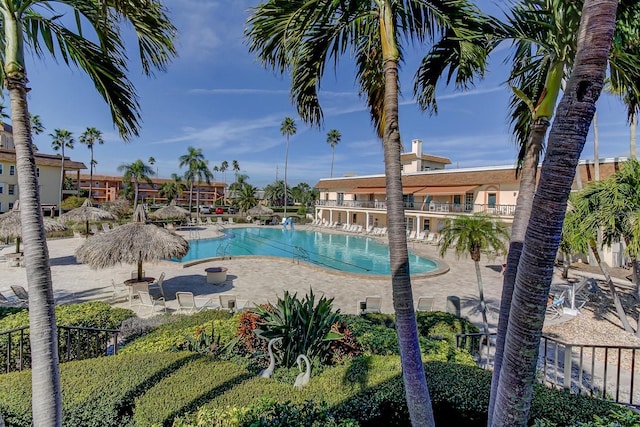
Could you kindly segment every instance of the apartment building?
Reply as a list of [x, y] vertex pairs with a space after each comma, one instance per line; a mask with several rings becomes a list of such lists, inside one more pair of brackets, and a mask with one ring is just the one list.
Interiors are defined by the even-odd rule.
[[[11, 210], [19, 195], [16, 165], [16, 157], [12, 134], [12, 129], [10, 125], [3, 123], [0, 132], [0, 212], [5, 212]], [[60, 193], [60, 178], [62, 163], [62, 156], [36, 153], [34, 155], [37, 171], [41, 204], [44, 209], [49, 211], [57, 209]], [[65, 156], [65, 174], [75, 172], [76, 177], [80, 177], [80, 171], [88, 168], [81, 162], [76, 162]], [[63, 195], [79, 195], [79, 188], [64, 191]]]

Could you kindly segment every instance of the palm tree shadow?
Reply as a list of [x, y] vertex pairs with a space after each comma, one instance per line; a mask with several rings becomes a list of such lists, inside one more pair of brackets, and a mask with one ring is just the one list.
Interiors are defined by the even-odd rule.
[[368, 387], [367, 385], [372, 362], [370, 356], [363, 356], [352, 360], [353, 361], [345, 373], [342, 379], [342, 383], [345, 385], [357, 384], [361, 392]]
[[[461, 300], [461, 308], [468, 310], [468, 313], [473, 316], [482, 314], [480, 301], [479, 297], [475, 296], [468, 296]], [[487, 311], [487, 315], [489, 319], [497, 320], [498, 318], [500, 306], [500, 300], [498, 299], [485, 297], [485, 303]]]

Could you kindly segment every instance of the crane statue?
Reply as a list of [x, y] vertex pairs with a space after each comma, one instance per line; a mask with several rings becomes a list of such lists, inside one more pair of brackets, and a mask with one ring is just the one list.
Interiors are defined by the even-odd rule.
[[274, 338], [269, 341], [268, 346], [268, 352], [270, 360], [269, 366], [265, 369], [261, 371], [259, 375], [264, 378], [268, 378], [272, 375], [275, 368], [275, 358], [273, 354], [273, 346], [277, 341], [281, 341], [283, 337], [277, 337], [279, 338]]
[[[300, 371], [294, 383], [294, 387], [298, 389], [302, 388], [308, 384], [310, 380], [311, 370], [311, 365], [309, 360], [306, 356], [301, 354], [297, 357], [296, 362]], [[304, 361], [306, 365], [306, 371], [302, 371], [301, 361]]]

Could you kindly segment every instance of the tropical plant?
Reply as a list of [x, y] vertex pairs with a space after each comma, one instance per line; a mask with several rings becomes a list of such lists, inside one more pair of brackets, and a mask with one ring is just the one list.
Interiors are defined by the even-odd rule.
[[483, 29], [484, 21], [475, 7], [465, 0], [428, 2], [420, 0], [391, 1], [387, 0], [313, 1], [266, 0], [255, 7], [248, 21], [247, 35], [251, 52], [255, 52], [264, 65], [279, 72], [292, 74], [291, 97], [302, 120], [315, 125], [322, 123], [323, 115], [319, 102], [318, 91], [327, 64], [337, 65], [341, 56], [348, 52], [355, 57], [356, 74], [361, 94], [365, 97], [373, 124], [383, 142], [385, 165], [390, 258], [394, 307], [396, 312], [406, 395], [411, 420], [414, 425], [434, 425], [433, 415], [421, 358], [413, 306], [405, 225], [400, 155], [402, 148], [398, 120], [398, 69], [402, 59], [401, 41], [422, 43], [448, 31], [460, 36], [453, 43], [472, 61], [483, 49], [466, 42], [468, 38], [486, 39]]
[[240, 168], [239, 164], [237, 160], [233, 160], [232, 163], [232, 168], [235, 174], [236, 180], [237, 182], [239, 171], [240, 173]]
[[185, 173], [185, 178], [189, 186], [189, 212], [193, 211], [192, 210], [193, 184], [196, 177], [196, 172], [204, 160], [204, 156], [201, 149], [196, 149], [195, 147], [189, 146], [187, 150], [187, 153], [179, 157], [179, 167], [187, 167], [187, 171]]
[[[39, 135], [43, 133], [45, 129], [42, 123], [41, 119], [39, 115], [35, 115], [31, 114], [29, 115], [30, 119], [30, 123], [31, 131], [33, 135]], [[38, 151], [38, 147], [36, 145], [32, 143], [33, 150], [36, 152]], [[0, 117], [5, 117], [3, 116], [0, 115]]]
[[327, 134], [327, 142], [331, 147], [332, 153], [331, 166], [330, 177], [333, 177], [334, 155], [335, 153], [335, 148], [341, 140], [341, 133], [336, 129], [331, 129]]
[[102, 136], [102, 132], [94, 127], [88, 127], [81, 135], [79, 141], [84, 144], [89, 148], [90, 152], [90, 180], [89, 195], [89, 199], [93, 199], [93, 173], [95, 164], [94, 157], [94, 145], [96, 144], [101, 145], [105, 143]]
[[61, 151], [61, 163], [60, 184], [59, 201], [58, 205], [60, 208], [62, 201], [63, 197], [65, 170], [64, 166], [65, 164], [65, 148], [73, 149], [75, 141], [73, 137], [72, 133], [65, 129], [55, 129], [53, 134], [48, 135], [52, 138], [52, 148], [56, 151]]
[[479, 294], [480, 309], [482, 316], [485, 334], [489, 332], [488, 328], [487, 309], [485, 301], [480, 264], [481, 255], [497, 256], [495, 254], [502, 256], [506, 254], [506, 243], [509, 239], [509, 234], [506, 227], [502, 221], [482, 213], [478, 213], [471, 215], [463, 215], [457, 216], [449, 221], [440, 232], [441, 237], [438, 243], [440, 256], [443, 257], [449, 249], [453, 247], [457, 258], [468, 254], [474, 262]]
[[568, 198], [573, 182], [580, 155], [584, 146], [595, 109], [595, 104], [602, 90], [616, 18], [617, 0], [586, 0], [583, 7], [576, 53], [572, 73], [567, 83], [553, 123], [529, 222], [525, 236], [521, 258], [518, 266], [511, 307], [518, 315], [509, 317], [504, 344], [504, 351], [495, 397], [491, 425], [502, 426], [526, 426], [530, 405], [541, 333], [553, 272], [553, 267], [559, 244]]
[[283, 206], [285, 197], [285, 192], [290, 194], [291, 188], [286, 188], [284, 182], [280, 180], [275, 181], [275, 182], [264, 187], [265, 197], [269, 202], [270, 205], [275, 206]]
[[[0, 81], [8, 90], [11, 104], [13, 133], [15, 149], [25, 256], [30, 260], [26, 270], [29, 292], [31, 347], [35, 356], [32, 360], [32, 374], [33, 392], [32, 399], [33, 425], [60, 426], [62, 415], [57, 348], [57, 333], [53, 308], [54, 303], [49, 262], [44, 235], [42, 212], [39, 205], [38, 183], [27, 100], [28, 78], [25, 60], [25, 46], [30, 46], [35, 57], [61, 57], [65, 64], [79, 67], [87, 74], [111, 110], [112, 119], [125, 140], [138, 133], [139, 107], [134, 89], [126, 75], [127, 67], [126, 45], [118, 28], [122, 23], [129, 22], [137, 39], [142, 71], [147, 75], [158, 69], [163, 70], [175, 54], [173, 43], [175, 28], [169, 21], [162, 5], [156, 0], [117, 2], [111, 1], [99, 3], [86, 0], [51, 2], [40, 0], [26, 2], [18, 0], [1, 0], [0, 6], [3, 37], [2, 50], [3, 70]], [[61, 4], [66, 12], [73, 11], [78, 19], [66, 19], [68, 15], [57, 10]], [[48, 16], [41, 15], [40, 10], [52, 11]]]
[[257, 188], [251, 185], [252, 184], [245, 183], [240, 189], [235, 191], [235, 204], [241, 212], [245, 212], [258, 204], [257, 197], [256, 199]]
[[134, 162], [129, 164], [124, 163], [118, 166], [118, 171], [123, 172], [123, 183], [128, 186], [132, 186], [134, 191], [134, 198], [133, 202], [134, 210], [138, 203], [140, 182], [144, 181], [152, 187], [153, 183], [150, 176], [156, 175], [152, 168], [140, 159], [139, 159]]
[[196, 178], [198, 185], [196, 191], [196, 197], [197, 215], [200, 216], [200, 191], [203, 181], [210, 185], [213, 175], [208, 166], [208, 161], [204, 160], [199, 160], [192, 165], [193, 169], [190, 168], [185, 175], [187, 179], [192, 181]]
[[312, 359], [316, 359], [321, 362], [325, 362], [331, 359], [331, 341], [340, 339], [342, 335], [332, 331], [332, 327], [339, 319], [339, 311], [332, 311], [333, 298], [329, 299], [323, 296], [316, 302], [312, 289], [302, 299], [298, 299], [296, 294], [291, 295], [288, 291], [284, 292], [283, 299], [279, 298], [274, 306], [258, 306], [254, 312], [259, 316], [258, 327], [254, 333], [268, 341], [274, 338], [282, 338], [278, 355], [279, 362], [286, 367], [294, 366], [297, 356], [302, 354]]
[[229, 166], [228, 162], [226, 160], [224, 161], [223, 161], [219, 167], [219, 170], [222, 174], [223, 172], [224, 182], [226, 186], [226, 171], [228, 170]]
[[287, 203], [288, 205], [287, 197], [288, 193], [287, 188], [287, 176], [288, 164], [289, 142], [290, 136], [295, 135], [296, 131], [296, 125], [294, 120], [290, 117], [286, 117], [281, 124], [280, 133], [286, 137], [285, 167], [284, 172], [284, 217], [286, 217], [287, 211]]
[[316, 188], [312, 188], [308, 183], [302, 182], [296, 186], [291, 189], [291, 196], [295, 202], [299, 203], [304, 206], [309, 207], [318, 197], [319, 192]]
[[158, 193], [159, 197], [166, 197], [169, 203], [174, 199], [181, 196], [187, 188], [185, 183], [182, 181], [182, 177], [175, 173], [171, 173], [171, 181], [164, 182], [160, 187]]

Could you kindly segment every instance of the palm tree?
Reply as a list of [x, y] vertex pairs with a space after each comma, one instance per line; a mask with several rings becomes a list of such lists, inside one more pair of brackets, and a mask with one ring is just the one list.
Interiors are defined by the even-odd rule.
[[59, 202], [58, 207], [61, 215], [62, 211], [62, 204], [64, 185], [65, 169], [64, 171], [65, 157], [65, 148], [73, 149], [75, 141], [71, 132], [65, 129], [55, 129], [53, 134], [48, 135], [52, 138], [52, 148], [56, 151], [61, 151], [61, 164], [60, 185]]
[[[36, 115], [30, 114], [30, 125], [32, 134], [37, 135], [39, 135], [43, 133], [45, 129], [42, 123], [41, 119], [39, 115]], [[38, 151], [38, 147], [34, 144], [32, 143], [33, 150], [36, 152]]]
[[454, 247], [457, 258], [468, 254], [474, 262], [479, 292], [480, 309], [483, 319], [484, 331], [488, 334], [488, 324], [486, 304], [484, 298], [483, 284], [480, 267], [480, 260], [483, 253], [491, 256], [497, 253], [501, 255], [506, 254], [506, 243], [509, 239], [509, 233], [503, 222], [482, 213], [477, 213], [472, 215], [456, 216], [441, 230], [441, 238], [438, 244], [439, 248], [439, 255], [443, 258], [449, 248]]
[[196, 149], [195, 147], [189, 146], [186, 154], [179, 157], [179, 167], [187, 166], [187, 170], [185, 173], [185, 178], [189, 186], [189, 212], [192, 212], [192, 207], [193, 185], [196, 174], [196, 171], [199, 166], [201, 161], [204, 161], [204, 156], [201, 149]]
[[101, 145], [105, 143], [102, 137], [102, 132], [94, 127], [88, 127], [81, 135], [79, 141], [84, 144], [89, 148], [90, 152], [90, 178], [89, 199], [92, 199], [93, 195], [92, 191], [93, 187], [93, 174], [95, 162], [94, 159], [94, 145], [96, 144]]
[[219, 168], [219, 170], [222, 174], [223, 173], [225, 188], [225, 195], [224, 197], [226, 201], [226, 170], [228, 170], [229, 166], [227, 161], [226, 160], [222, 162]]
[[205, 160], [199, 160], [194, 166], [194, 171], [187, 171], [188, 176], [193, 180], [197, 179], [198, 185], [196, 193], [196, 198], [197, 214], [198, 218], [200, 214], [200, 190], [203, 180], [208, 184], [210, 184], [213, 177], [213, 175], [208, 166], [208, 162]]
[[236, 192], [235, 204], [239, 207], [238, 208], [241, 212], [245, 212], [258, 204], [256, 197], [257, 188], [250, 184], [246, 183]]
[[232, 168], [234, 172], [236, 177], [236, 181], [237, 181], [238, 173], [240, 172], [240, 168], [239, 164], [237, 160], [233, 160], [232, 163]]
[[287, 209], [287, 175], [288, 163], [289, 141], [290, 136], [295, 135], [296, 131], [297, 131], [295, 122], [291, 117], [286, 117], [281, 124], [280, 130], [282, 135], [286, 136], [285, 168], [284, 171], [284, 213], [283, 215], [286, 219]]
[[558, 249], [568, 198], [573, 182], [580, 155], [584, 146], [595, 109], [595, 104], [601, 93], [616, 19], [617, 0], [585, 0], [583, 9], [576, 54], [572, 73], [567, 83], [551, 129], [546, 155], [541, 170], [530, 219], [526, 233], [511, 304], [511, 311], [518, 314], [509, 318], [491, 425], [496, 426], [527, 426], [540, 339], [556, 254]]
[[243, 186], [248, 185], [248, 182], [249, 176], [245, 174], [238, 174], [236, 177], [236, 181], [229, 186], [229, 189], [230, 193], [233, 192], [237, 193], [241, 190]]
[[171, 176], [172, 181], [168, 181], [162, 184], [157, 194], [161, 197], [166, 197], [169, 204], [174, 198], [180, 197], [186, 189], [186, 185], [182, 181], [182, 177], [176, 174], [177, 173], [172, 173]]
[[[482, 21], [476, 8], [464, 0], [454, 2], [410, 0], [395, 1], [387, 0], [316, 1], [266, 0], [254, 8], [248, 22], [249, 47], [267, 67], [292, 76], [291, 97], [302, 120], [313, 125], [321, 125], [323, 116], [317, 92], [327, 63], [337, 65], [341, 56], [349, 51], [355, 57], [356, 75], [360, 85], [360, 91], [366, 99], [372, 121], [383, 143], [387, 194], [387, 209], [389, 221], [389, 240], [393, 295], [406, 395], [412, 425], [434, 425], [433, 416], [420, 353], [411, 286], [404, 212], [400, 155], [402, 150], [398, 119], [398, 68], [402, 60], [401, 40], [424, 42], [428, 39], [449, 30], [457, 34], [474, 35], [484, 38]], [[460, 49], [472, 57], [478, 55], [473, 46], [468, 46], [459, 38]]]
[[[283, 180], [278, 180], [264, 187], [265, 198], [269, 201], [272, 206], [282, 206], [284, 200], [285, 186]], [[288, 188], [285, 190], [290, 191]]]
[[123, 182], [130, 187], [133, 182], [134, 196], [134, 205], [134, 211], [138, 203], [140, 182], [144, 181], [152, 187], [153, 183], [150, 176], [156, 175], [154, 171], [149, 165], [145, 164], [142, 160], [139, 159], [129, 165], [125, 163], [118, 166], [117, 171], [124, 172], [123, 177]]
[[331, 129], [327, 134], [327, 143], [330, 144], [332, 151], [331, 170], [330, 177], [333, 177], [334, 155], [335, 153], [335, 146], [340, 142], [341, 138], [341, 133], [336, 129]]
[[214, 181], [216, 180], [215, 175], [216, 173], [220, 171], [219, 167], [216, 165], [215, 164], [212, 168], [212, 172], [214, 177]]
[[[0, 75], [0, 81], [8, 91], [11, 104], [13, 133], [20, 194], [20, 208], [25, 257], [30, 260], [26, 267], [29, 295], [30, 334], [32, 357], [32, 401], [33, 425], [58, 427], [62, 422], [62, 412], [53, 293], [38, 190], [38, 185], [27, 99], [28, 77], [24, 53], [25, 45], [36, 47], [31, 52], [39, 57], [60, 55], [65, 64], [80, 67], [89, 77], [110, 108], [113, 121], [125, 140], [138, 134], [139, 107], [135, 91], [126, 75], [128, 62], [125, 44], [118, 27], [128, 21], [136, 36], [143, 72], [150, 75], [156, 69], [163, 70], [175, 54], [173, 40], [176, 30], [167, 18], [164, 7], [156, 0], [129, 0], [125, 2], [108, 1], [99, 3], [88, 0], [50, 2], [42, 0], [25, 1], [17, 0], [1, 0], [0, 5], [3, 39], [2, 48], [3, 71]], [[67, 14], [56, 10], [60, 4], [70, 7], [79, 19], [67, 20]], [[40, 6], [53, 13], [42, 16]], [[85, 38], [91, 31], [97, 36]], [[62, 7], [68, 13], [69, 7]]]

